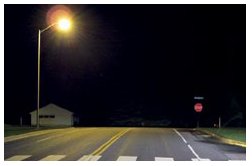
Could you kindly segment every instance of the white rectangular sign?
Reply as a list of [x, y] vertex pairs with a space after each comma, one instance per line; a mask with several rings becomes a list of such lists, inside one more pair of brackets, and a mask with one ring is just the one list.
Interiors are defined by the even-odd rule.
[[201, 100], [203, 100], [205, 98], [201, 96], [195, 96], [194, 99]]

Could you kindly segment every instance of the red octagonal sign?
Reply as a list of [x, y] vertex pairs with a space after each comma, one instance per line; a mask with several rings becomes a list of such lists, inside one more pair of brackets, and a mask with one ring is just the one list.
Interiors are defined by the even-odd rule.
[[197, 112], [201, 112], [203, 108], [203, 105], [200, 103], [196, 103], [194, 106], [195, 111]]

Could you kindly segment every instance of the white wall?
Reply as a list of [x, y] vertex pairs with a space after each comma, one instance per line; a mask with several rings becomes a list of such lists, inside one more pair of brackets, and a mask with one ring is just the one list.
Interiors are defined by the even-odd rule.
[[[71, 126], [73, 125], [72, 114], [64, 112], [56, 111], [45, 111], [41, 110], [40, 113], [40, 115], [53, 115], [56, 117], [54, 118], [40, 118], [40, 125], [43, 126]], [[31, 125], [36, 125], [36, 110], [35, 112], [31, 112]]]

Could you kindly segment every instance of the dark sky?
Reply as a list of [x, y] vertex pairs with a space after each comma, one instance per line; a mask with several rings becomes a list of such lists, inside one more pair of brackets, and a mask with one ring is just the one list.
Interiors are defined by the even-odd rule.
[[[194, 96], [204, 96], [204, 108], [200, 116], [203, 125], [212, 125], [221, 114], [226, 125], [244, 125], [246, 114], [245, 106], [246, 92], [246, 5], [65, 5], [73, 12], [73, 30], [69, 33], [65, 34], [54, 29], [42, 33], [41, 46], [41, 106], [53, 103], [70, 110], [81, 117], [81, 123], [87, 125], [109, 125], [118, 120], [127, 120], [137, 118], [151, 121], [164, 119], [170, 120], [172, 125], [186, 126], [194, 124], [198, 115], [193, 111]], [[36, 109], [37, 79], [37, 39], [38, 29], [47, 27], [46, 14], [53, 5], [4, 5], [4, 12], [4, 64], [4, 77], [5, 123], [17, 123], [20, 116], [28, 116], [28, 113]]]

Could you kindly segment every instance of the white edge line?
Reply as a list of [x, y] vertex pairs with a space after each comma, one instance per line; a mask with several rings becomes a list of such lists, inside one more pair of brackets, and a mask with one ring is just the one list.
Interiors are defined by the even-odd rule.
[[198, 155], [190, 145], [188, 145], [188, 147], [196, 157], [199, 161], [200, 159], [200, 157]]
[[187, 142], [183, 136], [175, 129], [173, 129], [181, 138], [187, 145]]

